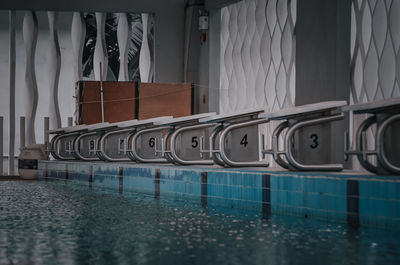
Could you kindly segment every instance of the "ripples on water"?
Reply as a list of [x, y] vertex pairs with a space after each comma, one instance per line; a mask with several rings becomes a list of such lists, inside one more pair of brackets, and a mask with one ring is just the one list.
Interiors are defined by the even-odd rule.
[[2, 181], [0, 185], [0, 264], [220, 264], [400, 264], [400, 231], [375, 230], [371, 229], [349, 232], [343, 224], [331, 224], [298, 218], [278, 217], [263, 221], [260, 216], [240, 214], [239, 212], [223, 213], [211, 208], [206, 209], [180, 201], [164, 200], [155, 200], [152, 196], [139, 194], [119, 195], [104, 191], [96, 191], [80, 186], [65, 185], [60, 182], [38, 182]]

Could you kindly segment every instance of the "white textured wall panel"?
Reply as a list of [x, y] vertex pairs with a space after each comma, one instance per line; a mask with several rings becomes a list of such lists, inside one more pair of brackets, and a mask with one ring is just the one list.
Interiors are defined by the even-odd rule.
[[396, 0], [375, 1], [359, 0], [353, 0], [352, 9], [351, 52], [352, 76], [351, 99], [353, 103], [368, 102], [400, 96], [399, 82], [400, 80], [400, 58], [399, 54], [400, 42], [400, 1]]
[[[400, 1], [396, 0], [353, 0], [351, 14], [351, 88], [350, 103], [360, 103], [392, 98], [400, 96], [400, 56], [399, 52], [400, 44]], [[375, 130], [368, 130], [368, 147], [373, 148], [375, 144], [374, 139]], [[354, 125], [353, 129], [356, 129], [365, 117], [354, 117]], [[358, 167], [356, 163], [354, 167]]]
[[296, 0], [246, 0], [226, 7], [221, 10], [221, 54], [220, 89], [220, 113], [228, 112], [263, 106], [266, 110], [275, 110], [294, 105], [295, 77], [295, 47], [294, 28], [296, 17]]
[[[223, 113], [259, 107], [269, 111], [277, 110], [294, 105], [295, 99], [295, 43], [294, 28], [296, 21], [296, 0], [245, 0], [221, 9], [221, 52], [220, 85], [220, 112]], [[269, 139], [277, 123], [273, 122], [261, 127], [261, 132]], [[270, 143], [266, 142], [266, 148], [271, 148]], [[271, 157], [267, 157], [271, 163]]]

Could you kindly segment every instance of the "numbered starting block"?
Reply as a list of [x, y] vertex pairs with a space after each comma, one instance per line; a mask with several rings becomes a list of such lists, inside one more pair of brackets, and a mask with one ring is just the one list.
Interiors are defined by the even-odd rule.
[[[346, 101], [329, 101], [289, 108], [275, 112], [261, 114], [260, 117], [269, 120], [278, 120], [282, 121], [274, 131], [272, 137], [272, 150], [265, 150], [263, 154], [272, 154], [275, 161], [284, 168], [292, 170], [307, 171], [339, 171], [343, 169], [343, 165], [330, 163], [332, 146], [334, 143], [331, 136], [331, 123], [343, 119], [344, 115], [340, 108], [347, 105]], [[282, 150], [279, 146], [279, 137], [283, 136], [284, 146]], [[286, 135], [281, 134], [286, 128]]]
[[129, 133], [133, 130], [132, 127], [138, 120], [130, 120], [128, 121], [119, 122], [113, 123], [105, 124], [96, 128], [92, 129], [98, 136], [96, 154], [98, 158], [104, 161], [117, 162], [131, 161], [126, 155], [127, 146], [126, 139]]
[[98, 143], [101, 135], [96, 131], [110, 124], [107, 122], [104, 123], [100, 123], [87, 126], [85, 131], [83, 131], [74, 139], [73, 144], [74, 155], [77, 159], [85, 161], [93, 161], [100, 160], [96, 153], [98, 147]]
[[200, 143], [201, 139], [205, 139], [211, 133], [213, 125], [207, 124], [199, 124], [200, 119], [213, 116], [217, 113], [204, 113], [190, 116], [175, 118], [171, 120], [157, 122], [154, 124], [161, 127], [150, 129], [152, 132], [168, 130], [161, 140], [161, 151], [156, 148], [158, 143], [156, 137], [155, 140], [154, 151], [171, 162], [182, 165], [190, 165], [194, 164], [201, 165], [212, 165], [214, 162], [209, 156], [205, 155], [200, 152], [200, 147], [204, 142]]
[[76, 126], [67, 127], [51, 130], [49, 130], [49, 134], [54, 134], [51, 141], [49, 150], [51, 154], [55, 159], [60, 160], [73, 160], [77, 159], [74, 153], [74, 142], [77, 137], [83, 132], [87, 130], [88, 125], [78, 125]]
[[167, 121], [172, 119], [172, 116], [165, 116], [161, 117], [137, 121], [134, 126], [134, 130], [131, 130], [126, 139], [127, 142], [131, 148], [128, 148], [126, 153], [129, 158], [134, 161], [145, 163], [163, 163], [170, 162], [166, 158], [161, 156], [162, 155], [154, 150], [161, 150], [161, 140], [166, 131], [170, 127], [166, 126], [162, 126], [160, 127], [156, 125], [156, 122]]
[[[345, 107], [344, 111], [352, 111], [354, 115], [367, 114], [371, 115], [361, 123], [356, 132], [355, 143], [355, 150], [350, 150], [349, 145], [349, 138], [347, 133], [346, 142], [346, 155], [355, 155], [362, 166], [369, 171], [378, 174], [400, 174], [400, 98], [393, 99], [368, 103], [357, 104]], [[376, 125], [375, 142], [375, 148], [372, 150], [367, 150], [367, 131], [372, 125]], [[376, 165], [372, 164], [368, 159], [369, 156], [376, 156]]]
[[[203, 148], [205, 142], [203, 137], [200, 138], [200, 152], [203, 154], [207, 154], [213, 158], [214, 162], [222, 166], [233, 167], [246, 167], [261, 166], [265, 167], [269, 164], [264, 161], [260, 161], [260, 145], [258, 129], [258, 124], [265, 123], [265, 120], [258, 118], [259, 114], [263, 112], [263, 109], [253, 109], [255, 110], [250, 110], [226, 114], [221, 114], [206, 118], [200, 119], [199, 123], [204, 123], [213, 126], [213, 130], [208, 140], [208, 149]], [[193, 128], [200, 125], [195, 125]]]

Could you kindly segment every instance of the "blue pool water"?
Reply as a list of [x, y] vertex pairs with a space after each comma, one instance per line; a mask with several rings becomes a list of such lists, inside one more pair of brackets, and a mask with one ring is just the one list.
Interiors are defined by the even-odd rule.
[[400, 231], [381, 230], [369, 228], [361, 228], [357, 230], [347, 229], [345, 224], [330, 223], [307, 219], [273, 216], [269, 219], [263, 219], [258, 215], [235, 211], [229, 212], [225, 209], [206, 208], [181, 201], [157, 199], [149, 195], [131, 193], [122, 195], [105, 190], [90, 189], [86, 186], [70, 185], [63, 182], [44, 182], [0, 181], [0, 264], [220, 264], [400, 264]]

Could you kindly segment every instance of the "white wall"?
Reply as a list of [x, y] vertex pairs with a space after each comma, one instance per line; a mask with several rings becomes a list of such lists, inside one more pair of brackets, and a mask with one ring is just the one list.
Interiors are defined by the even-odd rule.
[[[8, 9], [17, 10], [16, 27], [16, 130], [16, 150], [19, 146], [19, 116], [25, 116], [24, 102], [25, 88], [24, 80], [25, 66], [25, 49], [22, 34], [23, 10], [37, 10], [39, 31], [35, 61], [37, 82], [39, 91], [39, 99], [35, 130], [37, 143], [43, 143], [43, 117], [48, 116], [49, 86], [47, 79], [46, 60], [48, 43], [48, 23], [46, 10], [62, 11], [59, 16], [58, 34], [61, 51], [61, 72], [59, 86], [59, 102], [62, 119], [62, 126], [66, 125], [67, 117], [72, 116], [75, 108], [74, 101], [74, 87], [72, 69], [72, 47], [70, 34], [72, 15], [72, 11], [125, 12], [142, 12], [155, 13], [155, 82], [183, 82], [183, 56], [184, 0], [165, 1], [161, 0], [145, 1], [126, 0], [104, 1], [83, 1], [72, 0], [67, 2], [41, 1], [1, 1], [0, 6], [0, 80], [2, 80], [0, 84], [0, 116], [4, 116], [5, 129], [4, 134], [4, 153], [8, 154], [9, 77], [8, 52], [9, 35], [8, 22]], [[16, 151], [16, 156], [20, 152]]]

